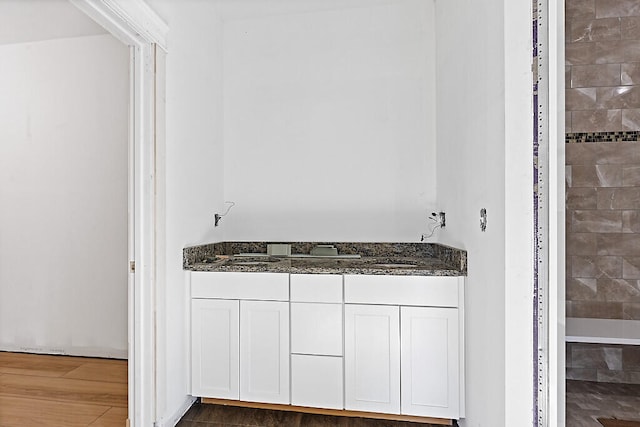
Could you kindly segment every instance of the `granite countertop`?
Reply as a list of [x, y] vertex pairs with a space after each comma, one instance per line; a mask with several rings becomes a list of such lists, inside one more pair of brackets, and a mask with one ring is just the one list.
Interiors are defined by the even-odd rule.
[[[274, 272], [300, 274], [360, 274], [383, 275], [444, 276], [467, 276], [467, 256], [466, 251], [435, 243], [327, 243], [335, 246], [341, 255], [359, 255], [361, 258], [344, 258], [312, 257], [302, 258], [266, 256], [267, 242], [222, 242], [185, 248], [183, 252], [183, 266], [185, 270], [217, 272]], [[295, 242], [291, 244], [293, 254], [308, 254], [316, 244], [328, 244], [324, 242]]]

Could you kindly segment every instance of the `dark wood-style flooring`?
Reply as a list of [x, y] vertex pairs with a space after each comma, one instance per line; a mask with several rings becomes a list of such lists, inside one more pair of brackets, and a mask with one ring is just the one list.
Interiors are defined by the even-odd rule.
[[127, 380], [127, 361], [107, 359], [0, 352], [0, 427], [87, 427], [122, 427], [126, 424], [128, 399]]
[[243, 408], [211, 404], [195, 403], [175, 427], [437, 427], [432, 424], [410, 422], [370, 419], [354, 417], [341, 417], [265, 409]]
[[567, 380], [566, 385], [566, 427], [602, 427], [602, 423], [598, 422], [598, 418], [615, 418], [623, 420], [633, 420], [640, 421], [640, 385], [631, 384], [602, 383], [585, 381]]

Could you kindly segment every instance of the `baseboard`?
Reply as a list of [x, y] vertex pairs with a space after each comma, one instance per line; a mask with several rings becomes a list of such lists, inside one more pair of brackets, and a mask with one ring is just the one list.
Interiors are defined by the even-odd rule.
[[128, 359], [128, 350], [112, 349], [93, 347], [51, 347], [25, 346], [0, 343], [0, 351], [10, 352], [27, 353], [53, 355], [75, 356], [116, 359]]
[[196, 398], [191, 396], [187, 396], [187, 398], [174, 414], [168, 417], [163, 418], [159, 420], [154, 423], [154, 427], [175, 427], [175, 426], [189, 409], [193, 404], [196, 400]]

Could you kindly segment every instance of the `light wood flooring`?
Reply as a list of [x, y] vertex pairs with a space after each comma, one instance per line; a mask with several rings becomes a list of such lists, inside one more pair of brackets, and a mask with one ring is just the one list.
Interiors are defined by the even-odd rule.
[[119, 360], [61, 356], [39, 355], [20, 353], [0, 352], [0, 427], [18, 427], [45, 426], [66, 427], [85, 426], [98, 427], [125, 426], [127, 415], [127, 360]]

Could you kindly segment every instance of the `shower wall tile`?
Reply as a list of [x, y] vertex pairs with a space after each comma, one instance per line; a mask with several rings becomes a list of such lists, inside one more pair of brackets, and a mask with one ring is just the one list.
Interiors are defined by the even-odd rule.
[[597, 269], [595, 277], [599, 278], [601, 277], [618, 278], [622, 277], [623, 267], [623, 262], [622, 257], [612, 256], [598, 256], [596, 259], [596, 265]]
[[588, 110], [584, 111], [571, 111], [572, 128], [573, 132], [585, 132], [608, 131], [612, 131], [619, 130], [622, 126], [622, 116], [620, 110]]
[[566, 0], [566, 15], [567, 19], [591, 19], [595, 18], [596, 14], [595, 0]]
[[621, 319], [623, 315], [623, 303], [617, 302], [593, 301], [574, 301], [566, 300], [566, 316], [569, 317], [592, 318], [609, 319]]
[[567, 111], [582, 110], [592, 110], [596, 109], [597, 102], [596, 101], [596, 88], [592, 87], [585, 88], [569, 89], [565, 91], [565, 104]]
[[[595, 108], [600, 109], [634, 109], [640, 107], [640, 86], [618, 86], [616, 87], [601, 87], [595, 88], [596, 96]], [[585, 96], [581, 96], [582, 104], [583, 105], [587, 106], [587, 110], [589, 104], [584, 101]], [[585, 95], [591, 93], [584, 88]]]
[[640, 84], [640, 63], [636, 62], [631, 63], [626, 63], [620, 64], [621, 70], [620, 81], [622, 85], [636, 85]]
[[622, 265], [623, 270], [622, 273], [622, 277], [626, 279], [640, 279], [640, 257], [624, 257]]
[[570, 274], [567, 274], [567, 278], [592, 278], [599, 277], [599, 273], [596, 262], [597, 257], [589, 256], [574, 256], [568, 257], [571, 265]]
[[567, 245], [567, 254], [572, 255], [597, 255], [597, 237], [596, 233], [568, 233], [566, 241]]
[[597, 192], [596, 188], [590, 187], [572, 187], [567, 189], [566, 194], [566, 207], [568, 210], [581, 209], [597, 209]]
[[616, 371], [599, 369], [597, 372], [597, 381], [600, 382], [626, 383], [627, 384], [640, 384], [640, 372], [628, 371]]
[[571, 187], [620, 187], [622, 184], [622, 168], [618, 165], [572, 165], [571, 170]]
[[631, 384], [640, 384], [640, 347], [631, 345], [620, 345], [589, 343], [571, 343], [566, 343], [566, 374], [568, 379], [575, 379], [591, 381], [626, 383]]
[[567, 297], [573, 301], [587, 301], [595, 299], [597, 296], [597, 279], [587, 278], [572, 278], [567, 281], [566, 288]]
[[618, 279], [602, 278], [597, 280], [597, 299], [602, 301], [613, 302], [640, 302], [640, 285], [637, 280], [631, 279]]
[[[605, 62], [597, 62], [598, 57], [598, 53], [596, 53], [596, 43], [571, 43], [565, 45], [565, 61], [566, 65], [582, 65], [601, 64]], [[628, 63], [632, 61], [624, 61]]]
[[580, 164], [585, 165], [595, 165], [596, 163], [598, 144], [592, 143], [582, 143], [578, 144], [566, 144], [565, 160], [568, 166]]
[[612, 233], [622, 232], [622, 212], [618, 211], [588, 210], [573, 210], [571, 229], [572, 232]]
[[570, 27], [570, 42], [587, 42], [607, 40], [621, 40], [621, 25], [620, 18], [616, 17], [611, 18], [580, 20], [572, 20]]
[[[640, 141], [637, 133], [640, 129], [640, 0], [565, 0], [565, 127], [568, 134], [565, 153], [566, 169], [566, 316], [612, 319], [640, 319]], [[569, 343], [567, 347], [567, 377], [585, 380], [640, 383], [640, 347], [593, 344]]]
[[605, 210], [608, 209], [618, 209], [631, 210], [640, 206], [640, 187], [626, 187], [622, 188], [598, 188], [597, 197], [597, 209]]
[[[591, 57], [585, 56], [583, 60], [589, 58], [596, 60], [593, 62], [585, 62], [588, 63], [603, 64], [631, 62], [640, 62], [640, 46], [636, 40], [632, 40], [624, 39], [626, 40], [605, 41], [589, 43], [594, 45], [593, 49], [590, 53]], [[582, 43], [576, 43], [572, 45], [579, 45]]]
[[623, 346], [622, 351], [622, 368], [625, 370], [633, 370], [640, 371], [640, 346]]
[[623, 109], [622, 112], [622, 130], [635, 131], [640, 130], [640, 109]]
[[621, 142], [617, 143], [594, 143], [595, 149], [595, 164], [614, 164], [627, 165], [640, 163], [640, 145], [635, 142]]
[[622, 233], [640, 233], [640, 211], [636, 210], [629, 210], [627, 211], [622, 211]]
[[640, 320], [640, 303], [628, 303], [626, 302], [622, 304], [622, 318], [630, 320]]
[[640, 256], [640, 234], [621, 234], [613, 233], [609, 234], [601, 233], [593, 233], [596, 235], [597, 245], [597, 254], [603, 256], [609, 255], [622, 256]]
[[632, 39], [636, 40], [640, 39], [640, 16], [634, 16], [630, 17], [624, 17], [620, 18], [621, 39]]
[[595, 0], [595, 13], [597, 18], [610, 17], [633, 16], [640, 16], [640, 2], [636, 0]]
[[[572, 67], [568, 67], [568, 75], [569, 81], [566, 85], [567, 88], [593, 88], [603, 86], [617, 86], [621, 85], [621, 64], [603, 64], [601, 65], [576, 65]], [[629, 71], [633, 71], [629, 66]]]
[[622, 185], [626, 187], [631, 187], [640, 186], [640, 165], [626, 165], [622, 167]]
[[596, 17], [596, 4], [595, 0], [566, 0], [565, 4], [566, 10], [565, 14], [568, 18], [579, 19], [592, 19]]
[[566, 379], [572, 380], [589, 381], [597, 381], [597, 369], [572, 368], [568, 367], [566, 369]]

